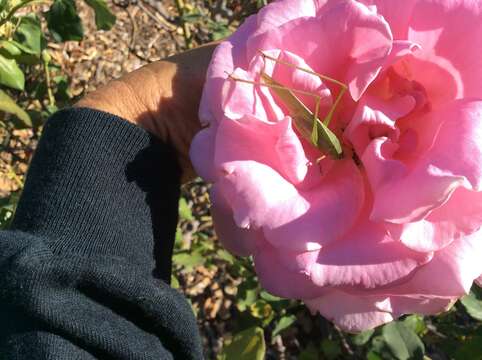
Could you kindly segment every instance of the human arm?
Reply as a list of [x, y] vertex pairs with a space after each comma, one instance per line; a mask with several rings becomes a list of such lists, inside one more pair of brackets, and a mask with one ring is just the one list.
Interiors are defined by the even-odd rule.
[[[197, 129], [197, 104], [201, 89], [203, 68], [196, 68], [202, 75], [192, 76], [181, 61], [171, 59], [159, 69], [138, 70], [139, 79], [130, 74], [127, 84], [120, 80], [88, 96], [75, 108], [59, 112], [48, 121], [28, 173], [24, 189], [11, 230], [0, 232], [0, 353], [10, 359], [129, 359], [202, 358], [202, 351], [195, 321], [189, 306], [180, 294], [169, 287], [170, 261], [177, 218], [180, 176], [189, 177], [189, 163], [178, 166], [187, 153], [189, 138]], [[174, 89], [175, 78], [184, 81], [195, 80], [183, 95], [179, 87], [168, 96], [168, 88]], [[150, 82], [160, 80], [168, 85], [160, 89], [151, 89], [152, 101], [146, 94]], [[140, 103], [131, 103], [133, 93], [144, 94]], [[132, 87], [130, 82], [144, 84], [144, 89]], [[182, 107], [177, 105], [177, 99], [187, 99]], [[208, 59], [198, 59], [197, 64], [207, 64]], [[145, 126], [148, 131], [131, 123]], [[125, 100], [118, 104], [116, 98]], [[170, 102], [170, 107], [162, 107]]]

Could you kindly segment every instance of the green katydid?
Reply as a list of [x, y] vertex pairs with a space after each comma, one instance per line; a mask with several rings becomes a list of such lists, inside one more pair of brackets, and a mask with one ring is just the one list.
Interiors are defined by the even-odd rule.
[[[347, 89], [346, 85], [336, 80], [326, 76], [279, 59], [267, 55], [260, 51], [264, 59], [268, 59], [281, 64], [286, 65], [316, 76], [323, 80], [329, 81], [341, 87], [340, 91], [328, 114], [324, 118], [323, 122], [319, 120], [318, 115], [321, 98], [319, 95], [310, 92], [287, 87], [279, 83], [262, 71], [261, 76], [262, 82], [258, 82], [242, 79], [229, 75], [230, 79], [255, 85], [269, 87], [283, 102], [287, 106], [294, 121], [295, 126], [302, 136], [312, 144], [323, 152], [330, 154], [334, 159], [341, 159], [343, 156], [343, 150], [340, 142], [336, 135], [328, 128], [329, 124], [338, 105]], [[315, 112], [312, 113], [295, 94], [306, 95], [315, 98]]]

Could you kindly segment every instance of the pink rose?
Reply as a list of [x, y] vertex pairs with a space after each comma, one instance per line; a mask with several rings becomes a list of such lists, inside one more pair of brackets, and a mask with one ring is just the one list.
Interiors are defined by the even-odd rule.
[[[277, 296], [300, 299], [344, 330], [356, 332], [388, 322], [406, 313], [435, 314], [448, 309], [454, 301], [468, 292], [472, 284], [482, 273], [482, 60], [482, 2], [475, 0], [282, 0], [266, 6], [258, 14], [247, 19], [235, 34], [218, 46], [211, 63], [200, 109], [200, 117], [206, 128], [196, 135], [191, 148], [191, 158], [199, 174], [212, 184], [212, 212], [218, 234], [226, 248], [239, 255], [253, 255], [256, 269], [263, 287]], [[319, 118], [324, 119], [342, 89], [334, 83], [299, 69], [311, 70], [346, 84], [347, 90], [328, 125], [344, 149], [342, 159], [336, 159], [311, 143], [297, 128], [297, 117], [274, 89], [248, 82], [262, 83], [264, 74], [286, 87], [306, 91], [298, 97], [314, 114], [316, 100], [307, 93], [320, 96]]]

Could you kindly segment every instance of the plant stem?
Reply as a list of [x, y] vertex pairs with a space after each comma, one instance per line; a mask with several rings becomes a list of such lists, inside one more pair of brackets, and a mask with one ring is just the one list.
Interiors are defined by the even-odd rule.
[[20, 188], [24, 187], [23, 186], [23, 182], [19, 176], [16, 173], [14, 169], [11, 165], [8, 165], [8, 171], [7, 176], [11, 179], [15, 181], [19, 187]]
[[45, 74], [47, 91], [49, 100], [49, 104], [50, 106], [54, 106], [56, 105], [55, 98], [52, 91], [51, 84], [51, 79], [49, 69], [49, 62], [47, 59], [47, 57], [43, 56], [43, 60], [44, 70]]
[[0, 27], [4, 25], [6, 23], [14, 16], [17, 11], [26, 6], [30, 4], [35, 2], [40, 3], [46, 3], [50, 1], [44, 0], [25, 0], [12, 8], [8, 13], [4, 19], [0, 20]]
[[184, 17], [184, 4], [183, 0], [175, 0], [176, 5], [180, 18], [181, 25], [183, 30], [183, 34], [185, 42], [186, 48], [189, 49], [192, 47], [191, 36], [191, 34], [188, 25], [185, 21], [183, 15]]

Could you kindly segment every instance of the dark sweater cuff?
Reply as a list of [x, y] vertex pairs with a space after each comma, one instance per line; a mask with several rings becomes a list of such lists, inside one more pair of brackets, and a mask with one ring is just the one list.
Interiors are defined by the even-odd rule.
[[71, 253], [84, 256], [100, 256], [105, 255], [125, 258], [150, 268], [154, 267], [154, 256], [161, 265], [162, 278], [169, 276], [170, 260], [177, 219], [177, 207], [180, 173], [174, 151], [142, 129], [113, 115], [86, 108], [74, 108], [60, 111], [50, 118], [47, 123], [28, 172], [24, 190], [12, 225], [13, 229], [24, 231], [43, 237], [54, 253]]

